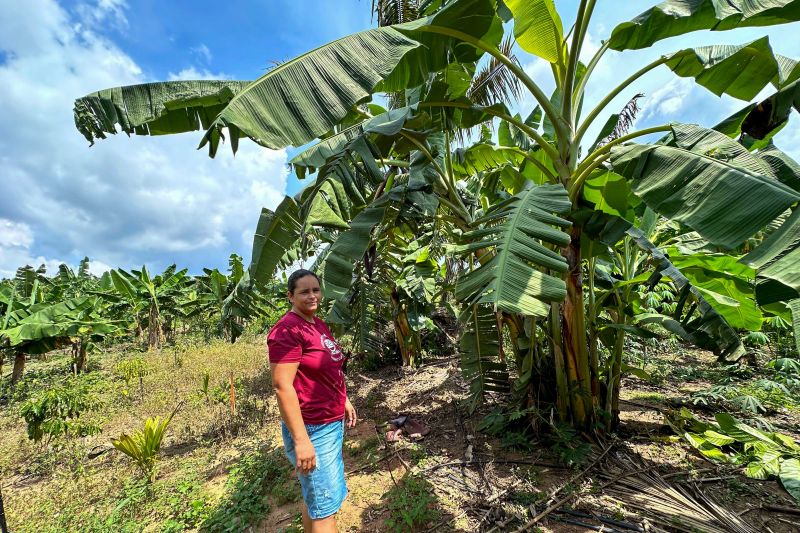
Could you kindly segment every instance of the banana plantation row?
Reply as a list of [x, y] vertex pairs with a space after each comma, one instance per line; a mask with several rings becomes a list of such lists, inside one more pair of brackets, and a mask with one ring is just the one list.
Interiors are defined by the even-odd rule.
[[176, 332], [191, 333], [188, 329], [200, 329], [202, 335], [223, 337], [234, 343], [248, 323], [269, 315], [278, 309], [271, 301], [281, 304], [274, 293], [275, 284], [254, 286], [245, 293], [236, 293], [237, 284], [247, 277], [241, 258], [232, 253], [227, 274], [215, 269], [204, 269], [204, 275], [192, 276], [172, 265], [159, 275], [151, 276], [146, 267], [128, 272], [121, 269], [112, 270], [98, 277], [89, 273], [89, 259], [85, 258], [75, 271], [63, 263], [55, 275], [47, 276], [44, 266], [35, 269], [29, 266], [18, 269], [15, 278], [0, 281], [0, 376], [4, 360], [13, 359], [11, 386], [15, 385], [23, 375], [27, 356], [44, 356], [52, 350], [71, 348], [73, 360], [72, 368], [75, 373], [86, 371], [88, 356], [103, 346], [132, 338], [150, 349], [158, 349], [167, 341], [173, 340]]
[[[299, 178], [314, 178], [295, 198], [286, 197], [274, 211], [264, 209], [257, 228], [249, 277], [236, 291], [267, 281], [293, 258], [314, 259], [330, 305], [326, 319], [348, 333], [357, 352], [370, 353], [381, 349], [380, 331], [391, 322], [406, 365], [418, 362], [421, 336], [435, 307], [447, 306], [459, 320], [462, 367], [476, 402], [487, 392], [511, 393], [514, 400], [582, 428], [612, 427], [617, 419], [621, 375], [632, 370], [622, 363], [627, 338], [673, 334], [733, 362], [747, 353], [740, 336], [769, 327], [798, 330], [800, 319], [800, 166], [771, 141], [800, 105], [800, 63], [774, 52], [768, 36], [747, 43], [689, 47], [652, 59], [594, 102], [596, 69], [606, 54], [649, 48], [658, 41], [692, 32], [785, 24], [800, 21], [800, 0], [666, 1], [615, 27], [587, 63], [580, 60], [597, 0], [580, 0], [572, 27], [565, 28], [552, 0], [424, 0], [404, 2], [376, 2], [379, 27], [341, 38], [276, 67], [254, 81], [178, 81], [106, 89], [77, 99], [74, 110], [77, 128], [91, 142], [115, 133], [158, 135], [204, 130], [200, 144], [213, 158], [225, 138], [235, 152], [242, 137], [274, 150], [318, 141], [290, 161]], [[744, 101], [740, 111], [707, 126], [671, 122], [636, 130], [640, 79], [660, 67], [711, 92]], [[549, 63], [555, 90], [550, 96], [520, 65], [518, 50]], [[521, 94], [537, 102], [527, 117], [510, 111]], [[629, 101], [622, 109], [607, 109], [618, 96]], [[751, 103], [766, 88], [768, 98]]]

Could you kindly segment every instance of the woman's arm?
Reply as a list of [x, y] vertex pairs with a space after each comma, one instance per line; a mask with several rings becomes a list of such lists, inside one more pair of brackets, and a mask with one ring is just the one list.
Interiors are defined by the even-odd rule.
[[300, 473], [309, 474], [316, 466], [315, 451], [305, 428], [296, 391], [293, 384], [299, 363], [280, 363], [270, 365], [273, 385], [275, 389], [279, 408], [283, 420], [292, 436], [294, 442], [297, 461], [296, 468]]

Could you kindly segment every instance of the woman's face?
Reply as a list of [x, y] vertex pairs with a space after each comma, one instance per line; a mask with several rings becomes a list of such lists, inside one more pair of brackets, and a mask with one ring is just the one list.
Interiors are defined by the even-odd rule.
[[320, 285], [317, 279], [314, 276], [308, 275], [297, 280], [294, 292], [288, 294], [288, 298], [292, 305], [294, 310], [309, 316], [313, 316], [317, 310], [322, 297]]

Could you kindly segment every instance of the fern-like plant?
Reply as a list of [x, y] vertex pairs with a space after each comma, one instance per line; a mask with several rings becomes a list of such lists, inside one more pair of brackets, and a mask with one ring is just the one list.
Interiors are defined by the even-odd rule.
[[111, 441], [115, 448], [133, 459], [147, 480], [152, 483], [155, 479], [156, 469], [156, 463], [162, 442], [168, 426], [174, 416], [175, 410], [169, 417], [163, 420], [159, 417], [145, 419], [143, 429], [135, 431], [132, 436], [124, 433], [118, 438]]

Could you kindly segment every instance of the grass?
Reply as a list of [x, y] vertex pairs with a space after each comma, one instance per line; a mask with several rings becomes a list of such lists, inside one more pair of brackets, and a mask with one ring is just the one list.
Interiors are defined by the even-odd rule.
[[[232, 345], [221, 341], [200, 345], [187, 344], [171, 351], [144, 353], [137, 350], [113, 351], [94, 357], [95, 371], [75, 377], [67, 373], [69, 357], [65, 354], [53, 355], [46, 361], [31, 361], [23, 381], [13, 393], [0, 391], [0, 480], [11, 487], [4, 489], [5, 508], [10, 528], [15, 532], [118, 531], [181, 531], [193, 529], [225, 531], [214, 524], [254, 522], [271, 506], [296, 501], [300, 497], [285, 457], [275, 450], [275, 423], [278, 411], [271, 400], [269, 376], [263, 344], [251, 338]], [[22, 403], [53, 387], [69, 383], [80, 384], [98, 401], [96, 408], [84, 416], [102, 429], [100, 434], [79, 438], [60, 437], [46, 445], [28, 440], [19, 410]], [[142, 482], [131, 461], [112, 449], [90, 460], [87, 452], [110, 448], [110, 438], [137, 428], [147, 416], [167, 416], [178, 404], [183, 404], [168, 429], [159, 464], [159, 478], [151, 485]], [[120, 375], [120, 362], [133, 361], [148, 368], [141, 381]], [[212, 385], [225, 389], [222, 402], [207, 398], [200, 391], [205, 373]], [[229, 405], [231, 376], [235, 383], [236, 414], [232, 416]]]

